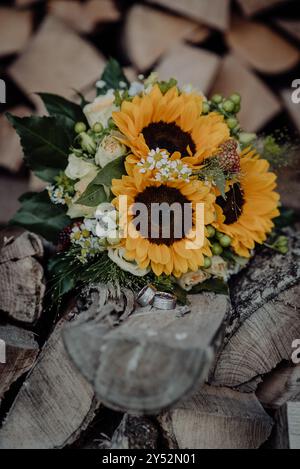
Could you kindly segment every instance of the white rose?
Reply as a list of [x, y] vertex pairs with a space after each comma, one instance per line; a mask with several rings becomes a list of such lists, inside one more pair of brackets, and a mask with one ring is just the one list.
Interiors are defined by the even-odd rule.
[[79, 157], [78, 157], [74, 154], [70, 154], [68, 160], [68, 165], [65, 171], [66, 176], [73, 180], [80, 179], [84, 177], [89, 174], [91, 170], [95, 169], [95, 165], [86, 161]]
[[199, 271], [193, 272], [188, 272], [182, 275], [178, 281], [178, 283], [180, 287], [187, 291], [190, 291], [193, 287], [194, 286], [204, 282], [205, 281], [211, 277], [211, 276], [208, 272], [201, 269], [197, 270]]
[[88, 104], [84, 107], [83, 111], [91, 128], [97, 122], [101, 123], [105, 127], [107, 127], [108, 120], [112, 117], [112, 113], [118, 109], [114, 104], [115, 99], [113, 90], [109, 90], [105, 95], [97, 97], [93, 102]]
[[225, 281], [227, 281], [229, 277], [228, 268], [227, 262], [220, 256], [213, 256], [211, 259], [212, 265], [211, 263], [211, 267], [207, 269], [207, 272], [214, 276], [222, 279]]
[[93, 168], [91, 168], [87, 175], [86, 175], [79, 180], [74, 186], [76, 193], [78, 196], [82, 195], [88, 186], [93, 180], [97, 175], [99, 171], [99, 169], [97, 166], [93, 165]]
[[136, 276], [141, 277], [145, 275], [149, 272], [149, 269], [143, 269], [139, 268], [137, 264], [134, 262], [130, 262], [124, 259], [124, 254], [125, 250], [123, 248], [119, 248], [115, 249], [112, 248], [108, 249], [108, 257], [114, 262], [123, 270], [128, 272]]
[[71, 218], [75, 218], [88, 217], [90, 218], [94, 216], [95, 208], [79, 204], [73, 202], [69, 204], [68, 209], [67, 215]]
[[95, 160], [96, 164], [103, 168], [105, 166], [112, 161], [121, 156], [125, 154], [127, 148], [121, 143], [113, 135], [109, 135], [104, 137], [100, 144], [98, 148], [95, 156]]

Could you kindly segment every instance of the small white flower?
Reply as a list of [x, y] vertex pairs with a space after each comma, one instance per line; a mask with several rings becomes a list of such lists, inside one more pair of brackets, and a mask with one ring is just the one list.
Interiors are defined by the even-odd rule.
[[100, 89], [102, 89], [106, 86], [106, 82], [102, 80], [100, 80], [96, 82], [96, 87]]
[[134, 82], [132, 82], [130, 87], [128, 91], [128, 92], [130, 96], [135, 96], [140, 94], [145, 91], [143, 90], [145, 89], [144, 84], [140, 83], [136, 81]]
[[127, 86], [126, 82], [122, 81], [119, 82], [119, 87], [122, 88], [127, 88]]

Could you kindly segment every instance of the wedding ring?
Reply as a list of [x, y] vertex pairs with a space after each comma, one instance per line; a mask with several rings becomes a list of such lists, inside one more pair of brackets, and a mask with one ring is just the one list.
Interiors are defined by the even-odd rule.
[[176, 306], [176, 298], [173, 294], [162, 292], [157, 292], [154, 298], [153, 306], [158, 309], [167, 310], [171, 310], [175, 308]]
[[142, 288], [142, 289], [138, 294], [136, 299], [138, 303], [142, 306], [147, 306], [151, 304], [152, 304], [153, 301], [156, 293], [156, 290], [154, 286], [150, 285], [146, 285], [146, 286]]

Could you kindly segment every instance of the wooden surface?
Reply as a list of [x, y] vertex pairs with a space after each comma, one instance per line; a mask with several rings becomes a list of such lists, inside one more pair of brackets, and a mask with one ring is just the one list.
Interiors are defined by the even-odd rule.
[[23, 50], [30, 36], [32, 28], [32, 15], [31, 11], [17, 11], [4, 7], [0, 7], [0, 56], [19, 52]]
[[289, 1], [290, 0], [237, 0], [241, 7], [245, 15], [250, 16], [252, 16], [259, 13], [272, 8]]
[[174, 311], [162, 311], [152, 308], [139, 308], [118, 327], [112, 327], [113, 321], [112, 317], [116, 315], [116, 307], [106, 310], [102, 307], [97, 307], [97, 295], [93, 299], [91, 307], [98, 312], [91, 321], [89, 313], [82, 314], [79, 321], [72, 324], [64, 329], [64, 339], [68, 352], [75, 363], [87, 379], [91, 382], [101, 402], [111, 408], [138, 413], [153, 414], [171, 405], [206, 379], [216, 353], [222, 342], [222, 335], [229, 312], [229, 304], [227, 296], [208, 293], [190, 296], [191, 312], [183, 314], [182, 307]]
[[289, 362], [284, 362], [268, 375], [266, 376], [261, 384], [258, 388], [256, 394], [258, 398], [264, 407], [273, 408], [277, 409], [295, 398], [300, 394], [300, 365], [295, 365]]

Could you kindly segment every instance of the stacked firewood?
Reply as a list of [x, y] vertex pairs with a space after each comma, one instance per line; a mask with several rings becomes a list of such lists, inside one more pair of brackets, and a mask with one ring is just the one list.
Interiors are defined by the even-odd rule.
[[264, 247], [245, 270], [231, 282], [230, 295], [207, 293], [189, 296], [189, 307], [178, 306], [173, 311], [162, 311], [149, 307], [137, 307], [132, 291], [126, 290], [118, 292], [106, 285], [94, 285], [83, 291], [76, 302], [72, 301], [53, 325], [49, 320], [45, 343], [36, 341], [35, 324], [45, 318], [44, 287], [42, 261], [43, 247], [39, 238], [29, 233], [3, 232], [0, 260], [2, 298], [0, 303], [1, 319], [0, 337], [6, 342], [6, 363], [0, 364], [0, 394], [6, 413], [0, 432], [0, 448], [61, 448], [74, 444], [80, 447], [92, 448], [260, 448], [263, 444], [276, 448], [300, 448], [300, 365], [295, 342], [299, 353], [300, 323], [299, 297], [300, 289], [300, 233], [297, 227], [285, 229], [291, 246], [287, 256], [275, 255]]

